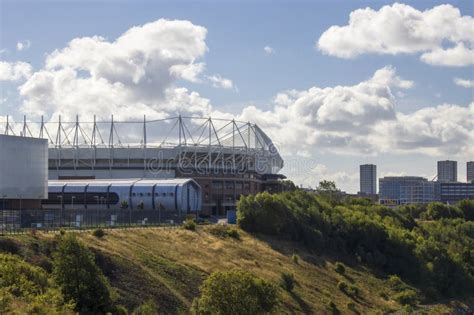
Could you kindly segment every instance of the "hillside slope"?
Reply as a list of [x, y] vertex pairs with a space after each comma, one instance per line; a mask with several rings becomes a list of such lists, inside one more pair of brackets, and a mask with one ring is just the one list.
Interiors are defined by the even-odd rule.
[[[375, 276], [371, 271], [359, 266], [347, 267], [344, 276], [334, 272], [334, 259], [309, 252], [298, 244], [265, 237], [260, 239], [239, 230], [240, 240], [217, 237], [208, 232], [212, 227], [199, 227], [197, 231], [190, 231], [182, 229], [156, 228], [121, 230], [106, 230], [106, 236], [100, 239], [95, 237], [89, 232], [79, 233], [78, 237], [96, 254], [96, 261], [109, 280], [116, 293], [117, 302], [130, 310], [152, 298], [163, 313], [172, 314], [188, 310], [194, 297], [198, 296], [200, 283], [213, 271], [221, 271], [233, 269], [243, 269], [278, 284], [281, 272], [290, 272], [294, 274], [297, 283], [292, 293], [279, 289], [280, 304], [276, 313], [286, 313], [329, 314], [335, 311], [328, 306], [332, 301], [336, 306], [339, 313], [347, 314], [355, 313], [366, 314], [382, 313], [399, 310], [401, 306], [390, 298], [394, 293], [387, 284], [386, 275]], [[3, 237], [2, 243], [7, 239], [12, 239], [18, 248], [14, 250], [18, 254], [33, 264], [49, 269], [51, 251], [58, 235], [38, 233], [34, 235]], [[358, 287], [359, 295], [353, 298], [339, 290], [337, 284], [341, 280]], [[450, 307], [446, 305], [432, 305], [419, 308], [434, 314], [448, 313]], [[292, 254], [297, 254], [299, 258], [296, 262]]]

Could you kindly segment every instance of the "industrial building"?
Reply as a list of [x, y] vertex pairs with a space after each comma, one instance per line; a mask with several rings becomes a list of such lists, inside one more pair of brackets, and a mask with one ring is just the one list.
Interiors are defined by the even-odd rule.
[[26, 208], [41, 208], [41, 200], [47, 199], [48, 171], [48, 143], [46, 139], [42, 139], [4, 135], [0, 135], [0, 209], [15, 210]]
[[283, 160], [269, 137], [255, 124], [233, 120], [181, 116], [163, 119], [136, 121], [115, 121], [113, 115], [109, 121], [97, 121], [95, 117], [88, 121], [79, 121], [78, 117], [73, 121], [62, 121], [60, 116], [56, 122], [30, 122], [25, 117], [22, 123], [13, 124], [7, 120], [6, 133], [17, 133], [47, 139], [49, 143], [49, 158], [48, 163], [49, 179], [54, 180], [132, 179], [137, 178], [151, 179], [192, 178], [202, 188], [202, 213], [210, 215], [225, 215], [226, 211], [235, 209], [237, 201], [241, 195], [254, 194], [265, 190], [277, 192], [280, 180], [286, 177], [278, 173], [283, 166]]
[[375, 195], [377, 192], [377, 185], [376, 180], [377, 176], [376, 165], [370, 164], [363, 164], [365, 165], [360, 165], [360, 193], [362, 194], [371, 195]]
[[457, 182], [457, 161], [446, 160], [444, 161], [438, 161], [437, 164], [437, 178], [438, 182]]
[[196, 213], [201, 210], [201, 187], [192, 179], [177, 178], [175, 179], [146, 179], [124, 180], [67, 180], [49, 181], [49, 195], [47, 200], [43, 203], [43, 209], [52, 209], [75, 210], [92, 208], [98, 210], [105, 209], [110, 210], [123, 210], [127, 209], [136, 210], [142, 210], [144, 209], [176, 212], [179, 214], [185, 214]]
[[437, 200], [437, 182], [429, 181], [426, 178], [414, 176], [395, 176], [393, 177], [385, 177], [379, 179], [379, 203], [385, 205], [390, 206], [394, 206], [408, 204], [420, 204], [429, 203]]

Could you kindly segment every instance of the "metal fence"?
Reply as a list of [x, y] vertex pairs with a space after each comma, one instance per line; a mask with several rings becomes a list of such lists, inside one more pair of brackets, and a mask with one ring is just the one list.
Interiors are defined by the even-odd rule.
[[188, 215], [180, 215], [176, 212], [172, 212], [151, 210], [115, 210], [93, 209], [69, 210], [54, 209], [52, 210], [24, 210], [0, 210], [0, 234], [6, 234], [21, 233], [28, 230], [86, 229], [94, 228], [135, 227], [142, 226], [176, 225], [182, 223]]

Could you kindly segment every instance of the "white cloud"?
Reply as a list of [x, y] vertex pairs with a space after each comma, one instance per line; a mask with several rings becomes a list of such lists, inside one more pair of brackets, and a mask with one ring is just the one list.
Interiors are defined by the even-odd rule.
[[474, 64], [473, 52], [474, 38], [474, 18], [470, 16], [462, 16], [458, 8], [448, 5], [440, 5], [424, 11], [420, 11], [408, 5], [397, 3], [384, 6], [377, 11], [370, 8], [360, 9], [351, 12], [348, 25], [342, 26], [332, 26], [321, 35], [316, 46], [324, 53], [342, 58], [352, 58], [362, 54], [371, 53], [396, 55], [402, 53], [423, 53], [420, 59], [428, 64], [450, 66], [462, 66]]
[[471, 80], [459, 78], [454, 78], [454, 80], [453, 80], [456, 85], [466, 88], [474, 88], [474, 80]]
[[24, 40], [22, 41], [18, 41], [16, 45], [16, 47], [17, 51], [21, 51], [28, 50], [31, 46], [31, 42], [28, 40]]
[[17, 61], [19, 62], [10, 62], [0, 61], [0, 81], [18, 81], [22, 80], [27, 79], [31, 76], [33, 69], [31, 65], [25, 62]]
[[397, 76], [394, 68], [386, 67], [376, 71], [372, 78], [352, 86], [341, 86], [321, 88], [315, 87], [302, 91], [291, 90], [279, 93], [274, 100], [274, 109], [269, 111], [263, 111], [253, 106], [246, 107], [241, 114], [243, 120], [255, 120], [266, 130], [273, 135], [274, 141], [280, 144], [285, 152], [293, 152], [309, 150], [315, 147], [322, 150], [326, 149], [346, 151], [350, 148], [370, 152], [374, 146], [366, 140], [370, 133], [373, 125], [380, 121], [396, 119], [396, 112], [394, 108], [394, 97], [392, 93], [392, 88], [410, 88], [414, 82], [404, 80]]
[[413, 152], [415, 151], [432, 155], [447, 154], [460, 154], [468, 156], [474, 154], [474, 148], [472, 145], [474, 142], [474, 103], [466, 107], [450, 104], [445, 104], [434, 107], [430, 107], [421, 109], [409, 114], [397, 113], [397, 119], [392, 121], [381, 122], [374, 127], [374, 132], [370, 136], [370, 141], [379, 144], [381, 151], [392, 152]]
[[266, 46], [263, 48], [265, 53], [268, 55], [274, 54], [276, 53], [275, 49], [269, 46]]
[[228, 89], [232, 89], [234, 85], [233, 84], [232, 80], [224, 78], [218, 74], [217, 75], [207, 76], [206, 77], [212, 84], [213, 87], [218, 88]]
[[341, 86], [321, 88], [315, 87], [302, 91], [291, 90], [280, 93], [275, 97], [273, 110], [263, 111], [253, 106], [245, 107], [239, 119], [256, 121], [269, 135], [285, 155], [293, 155], [297, 152], [303, 153], [307, 156], [315, 152], [339, 154], [376, 154], [384, 152], [399, 153], [420, 152], [434, 155], [446, 153], [467, 155], [474, 153], [474, 103], [466, 107], [455, 105], [443, 105], [421, 109], [412, 113], [404, 114], [396, 111], [396, 99], [392, 92], [396, 88], [410, 88], [414, 82], [404, 80], [396, 75], [395, 69], [386, 67], [376, 71], [371, 78], [352, 86]]
[[151, 118], [162, 118], [178, 112], [185, 114], [207, 115], [211, 110], [209, 100], [202, 98], [199, 94], [176, 86], [179, 79], [195, 82], [200, 82], [199, 75], [205, 70], [205, 64], [199, 61], [207, 51], [205, 40], [207, 30], [188, 21], [166, 20], [160, 20], [131, 28], [113, 41], [109, 41], [99, 36], [75, 38], [64, 48], [47, 55], [44, 68], [34, 74], [18, 89], [23, 99], [22, 111], [30, 114], [59, 115], [74, 117], [77, 113], [87, 115], [97, 114], [106, 118], [112, 114], [123, 119], [134, 117], [140, 117], [145, 114]]
[[434, 65], [455, 66], [466, 66], [474, 64], [474, 51], [472, 48], [468, 48], [462, 43], [458, 43], [455, 47], [446, 49], [440, 48], [434, 49], [433, 51], [425, 53], [421, 55], [421, 60], [426, 63]]

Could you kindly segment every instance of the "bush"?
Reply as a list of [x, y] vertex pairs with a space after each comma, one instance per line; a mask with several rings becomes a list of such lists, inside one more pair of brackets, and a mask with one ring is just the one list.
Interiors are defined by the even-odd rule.
[[299, 256], [297, 254], [293, 254], [292, 257], [292, 261], [296, 264], [300, 263], [299, 262]]
[[277, 293], [276, 289], [272, 284], [253, 275], [247, 272], [234, 270], [226, 272], [214, 272], [205, 280], [200, 288], [200, 297], [195, 299], [192, 306], [192, 312], [196, 314], [265, 314], [271, 312], [277, 302]]
[[[1, 253], [0, 256], [0, 314], [8, 314], [12, 311], [19, 314], [23, 313], [34, 314], [73, 314], [73, 305], [66, 301], [54, 282], [42, 268], [34, 266], [15, 255]], [[17, 308], [22, 305], [27, 307], [26, 311]]]
[[224, 225], [220, 224], [216, 224], [209, 228], [209, 233], [217, 237], [224, 238], [230, 237], [236, 239], [240, 239], [240, 235], [237, 229]]
[[347, 308], [350, 310], [356, 310], [356, 306], [354, 302], [348, 302], [347, 304]]
[[334, 269], [337, 273], [342, 275], [343, 274], [345, 273], [345, 269], [346, 269], [344, 264], [340, 262], [336, 262], [335, 265], [335, 269]]
[[105, 235], [105, 231], [103, 229], [99, 228], [98, 228], [94, 230], [93, 229], [92, 235], [99, 239], [104, 237]]
[[157, 308], [155, 302], [152, 300], [148, 300], [148, 301], [136, 308], [132, 313], [132, 315], [158, 315], [159, 313], [157, 310]]
[[353, 285], [349, 285], [348, 290], [347, 288], [347, 293], [353, 296], [358, 296], [359, 294], [359, 288], [357, 286]]
[[394, 300], [403, 305], [413, 305], [417, 304], [419, 299], [417, 294], [414, 290], [408, 289], [407, 289], [400, 292], [396, 293], [393, 297]]
[[127, 308], [122, 305], [117, 305], [116, 304], [115, 309], [113, 313], [115, 315], [128, 315], [128, 311]]
[[187, 230], [194, 231], [196, 230], [196, 224], [194, 220], [192, 219], [186, 219], [183, 223], [182, 227]]
[[295, 283], [295, 279], [293, 273], [283, 272], [280, 277], [280, 284], [286, 291], [290, 292], [294, 289]]
[[342, 291], [343, 292], [347, 292], [348, 286], [346, 282], [344, 281], [339, 281], [337, 285], [338, 289]]
[[332, 300], [328, 300], [326, 303], [326, 304], [329, 309], [335, 311], [333, 310], [337, 310], [337, 306]]
[[5, 252], [11, 253], [12, 254], [16, 254], [19, 252], [20, 248], [19, 244], [15, 241], [11, 239], [7, 238], [6, 239], [2, 238], [0, 238], [0, 251]]
[[391, 275], [387, 281], [388, 284], [391, 289], [396, 291], [400, 291], [406, 288], [406, 286], [400, 278], [399, 276], [395, 275]]
[[76, 304], [76, 310], [80, 313], [106, 313], [111, 310], [111, 299], [107, 280], [95, 263], [93, 253], [79, 241], [76, 238], [72, 233], [62, 237], [58, 245], [58, 250], [53, 255], [53, 274], [56, 281], [60, 286], [62, 292], [66, 299], [73, 300]]
[[228, 228], [227, 233], [228, 236], [235, 239], [240, 239], [240, 235], [238, 231], [234, 228]]

